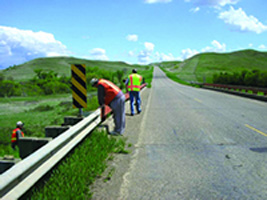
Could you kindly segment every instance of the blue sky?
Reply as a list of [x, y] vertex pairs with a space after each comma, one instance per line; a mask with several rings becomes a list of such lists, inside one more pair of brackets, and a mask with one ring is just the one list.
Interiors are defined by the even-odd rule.
[[80, 58], [115, 61], [122, 61], [134, 64], [145, 64], [155, 62], [173, 60], [183, 60], [202, 52], [230, 52], [249, 48], [261, 51], [267, 51], [267, 16], [266, 12], [267, 0], [67, 0], [0, 0], [0, 69], [25, 62], [38, 57], [62, 56], [72, 56]]

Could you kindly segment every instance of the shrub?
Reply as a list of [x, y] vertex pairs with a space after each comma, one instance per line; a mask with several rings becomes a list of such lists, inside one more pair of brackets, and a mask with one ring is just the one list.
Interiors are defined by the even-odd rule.
[[260, 72], [259, 70], [255, 70], [249, 71], [245, 70], [240, 73], [234, 72], [236, 73], [230, 74], [226, 72], [222, 72], [219, 74], [214, 74], [213, 77], [213, 83], [223, 84], [236, 85], [241, 85], [259, 87], [267, 87], [267, 72]]
[[19, 84], [14, 82], [15, 81], [8, 80], [4, 80], [0, 82], [0, 97], [3, 97], [8, 96], [6, 97], [15, 96], [19, 96], [20, 94], [20, 88]]

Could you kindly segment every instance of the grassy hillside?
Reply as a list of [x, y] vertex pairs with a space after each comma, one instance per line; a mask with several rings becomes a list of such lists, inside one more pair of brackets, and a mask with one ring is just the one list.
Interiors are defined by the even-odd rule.
[[262, 71], [267, 71], [267, 52], [260, 52], [252, 50], [245, 50], [229, 53], [204, 53], [196, 55], [191, 58], [186, 60], [183, 62], [172, 62], [173, 65], [170, 65], [170, 62], [165, 62], [161, 63], [161, 66], [172, 72], [176, 73], [179, 78], [188, 82], [192, 81], [203, 82], [204, 78], [208, 83], [212, 83], [212, 78], [214, 73], [225, 72], [229, 72], [231, 73], [236, 72], [240, 72], [244, 70], [252, 70], [256, 69]]
[[53, 57], [49, 58], [40, 58], [32, 60], [23, 64], [12, 67], [9, 68], [1, 71], [4, 75], [6, 77], [11, 77], [15, 80], [22, 81], [31, 79], [35, 74], [34, 71], [36, 69], [41, 69], [45, 71], [49, 71], [52, 70], [57, 73], [61, 76], [66, 75], [64, 76], [70, 77], [71, 73], [71, 64], [85, 64], [87, 68], [88, 67], [99, 67], [100, 69], [104, 69], [113, 71], [126, 69], [128, 71], [133, 68], [140, 68], [143, 66], [135, 65], [130, 65], [126, 63], [122, 62], [100, 61], [82, 59], [70, 57]]

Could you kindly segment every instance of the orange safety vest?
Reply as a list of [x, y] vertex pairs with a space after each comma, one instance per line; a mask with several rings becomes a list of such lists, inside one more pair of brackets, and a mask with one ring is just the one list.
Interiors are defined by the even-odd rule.
[[141, 88], [142, 76], [141, 76], [137, 74], [132, 74], [130, 75], [129, 76], [129, 80], [127, 88], [128, 88], [128, 91], [140, 91]]
[[113, 83], [109, 81], [104, 79], [100, 79], [98, 82], [97, 86], [100, 85], [102, 85], [104, 87], [105, 93], [104, 101], [106, 105], [109, 105], [111, 102], [121, 90], [120, 90], [118, 86], [117, 86]]
[[21, 132], [22, 137], [24, 137], [24, 133], [18, 128], [14, 129], [12, 132], [11, 141], [12, 143], [17, 141], [16, 133], [19, 129]]

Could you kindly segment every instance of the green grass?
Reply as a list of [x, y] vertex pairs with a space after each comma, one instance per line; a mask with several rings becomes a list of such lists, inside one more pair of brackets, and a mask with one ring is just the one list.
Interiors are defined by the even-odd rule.
[[229, 53], [202, 53], [194, 56], [182, 62], [164, 62], [159, 65], [166, 69], [170, 72], [176, 73], [177, 77], [185, 81], [189, 82], [193, 81], [201, 83], [204, 82], [208, 83], [212, 83], [213, 76], [215, 73], [226, 72], [232, 73], [236, 72], [240, 73], [244, 70], [248, 70], [250, 71], [256, 69], [262, 71], [267, 71], [267, 52], [262, 52], [251, 50], [245, 50]]
[[71, 64], [84, 64], [88, 67], [93, 67], [91, 68], [97, 67], [100, 69], [104, 69], [110, 71], [124, 70], [126, 73], [130, 73], [133, 68], [137, 68], [141, 70], [145, 69], [146, 66], [138, 65], [132, 65], [122, 62], [103, 61], [91, 60], [82, 59], [71, 57], [51, 57], [49, 58], [40, 58], [32, 60], [23, 64], [11, 67], [1, 71], [5, 77], [11, 77], [17, 81], [25, 81], [34, 78], [35, 74], [34, 70], [38, 69], [42, 69], [44, 72], [53, 71], [60, 76], [64, 76], [69, 77], [71, 76]]
[[[50, 175], [50, 178], [43, 182], [33, 189], [31, 194], [27, 199], [43, 199], [41, 200], [60, 199], [68, 200], [77, 199], [89, 199], [92, 195], [89, 189], [89, 185], [93, 183], [95, 178], [101, 176], [102, 172], [106, 169], [108, 158], [111, 152], [120, 153], [124, 148], [125, 144], [125, 140], [120, 137], [115, 137], [109, 136], [104, 132], [99, 132], [95, 131], [88, 137], [59, 165], [53, 171]], [[113, 167], [108, 174], [104, 179], [106, 181], [110, 180], [115, 170]]]
[[[78, 114], [78, 109], [72, 108], [72, 94], [62, 94], [60, 95], [54, 95], [31, 97], [20, 97], [0, 98], [0, 156], [9, 155], [13, 155], [18, 158], [18, 153], [10, 147], [11, 133], [14, 128], [17, 121], [23, 121], [25, 125], [23, 131], [25, 134], [25, 136], [40, 137], [45, 137], [45, 130], [44, 132], [46, 126], [63, 124], [64, 120], [64, 116], [74, 115], [77, 116]], [[88, 114], [99, 107], [96, 96], [95, 97], [96, 91], [88, 94], [87, 104], [89, 108], [83, 109], [84, 114]], [[146, 82], [148, 83], [148, 87], [151, 87], [152, 76], [153, 72], [153, 67], [148, 67], [140, 69], [140, 74], [144, 77]]]
[[150, 88], [151, 88], [151, 84], [153, 77], [153, 73], [154, 67], [151, 67], [146, 70], [140, 71], [140, 75], [142, 75], [143, 79], [144, 77], [146, 84], [147, 82], [147, 87]]
[[165, 73], [167, 77], [174, 81], [184, 85], [187, 85], [196, 87], [200, 87], [200, 86], [196, 84], [192, 84], [183, 80], [180, 78], [179, 79], [178, 73], [172, 72], [167, 71], [165, 68], [161, 67], [160, 67]]
[[[69, 94], [62, 95], [40, 96], [38, 98], [32, 97], [24, 97], [0, 98], [0, 123], [0, 156], [9, 155], [13, 155], [18, 158], [18, 153], [10, 147], [11, 141], [11, 135], [12, 131], [15, 127], [17, 121], [23, 121], [25, 125], [24, 126], [24, 130], [25, 136], [41, 137], [45, 137], [45, 127], [51, 125], [58, 125], [63, 124], [64, 120], [64, 116], [68, 116], [72, 115], [77, 116], [79, 112], [79, 110], [72, 107], [72, 96]], [[89, 114], [89, 112], [98, 108], [98, 104], [96, 96], [88, 96], [88, 108], [83, 109], [85, 114]]]

